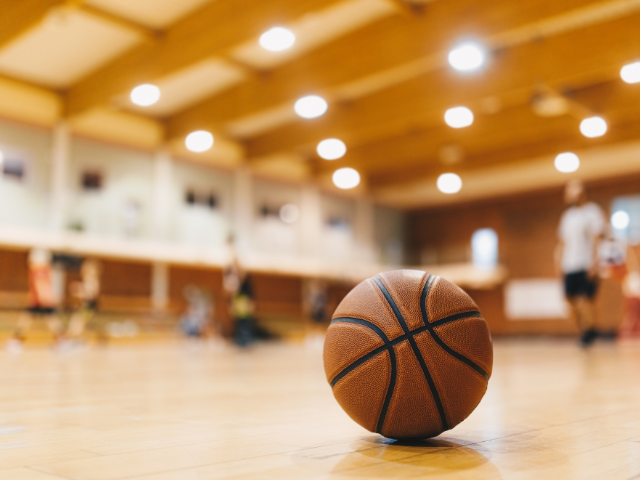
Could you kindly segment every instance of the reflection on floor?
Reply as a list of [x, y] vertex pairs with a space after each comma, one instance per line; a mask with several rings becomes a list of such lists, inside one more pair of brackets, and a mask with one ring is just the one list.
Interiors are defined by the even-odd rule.
[[90, 480], [200, 480], [224, 478], [289, 479], [342, 478], [346, 479], [422, 477], [456, 479], [562, 479], [630, 479], [640, 475], [640, 344], [603, 344], [582, 352], [572, 341], [498, 341], [496, 347], [495, 369], [488, 393], [480, 406], [463, 424], [435, 439], [418, 442], [395, 442], [364, 431], [344, 414], [334, 400], [325, 379], [318, 345], [296, 346], [270, 343], [245, 351], [172, 342], [111, 346], [58, 355], [43, 347], [32, 347], [19, 356], [0, 352], [0, 478], [23, 480], [85, 479]]

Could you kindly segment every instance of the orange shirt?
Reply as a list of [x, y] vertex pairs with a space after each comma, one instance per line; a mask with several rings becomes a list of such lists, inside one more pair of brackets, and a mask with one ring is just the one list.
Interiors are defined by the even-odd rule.
[[29, 302], [32, 307], [52, 308], [56, 306], [55, 296], [53, 290], [51, 270], [51, 266], [39, 266], [37, 267], [30, 267], [29, 272]]

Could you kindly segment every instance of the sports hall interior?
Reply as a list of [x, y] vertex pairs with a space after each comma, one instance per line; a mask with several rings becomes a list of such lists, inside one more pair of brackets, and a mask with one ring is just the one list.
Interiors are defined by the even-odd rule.
[[[609, 223], [609, 233], [627, 245], [629, 257], [640, 256], [640, 93], [640, 1], [634, 0], [161, 0], [0, 0], [0, 344], [0, 478], [23, 480], [199, 480], [225, 478], [429, 478], [472, 479], [585, 478], [640, 479], [640, 284], [640, 273], [628, 262], [627, 282], [603, 274], [595, 301], [596, 341], [587, 349], [578, 345], [580, 331], [565, 300], [555, 255], [567, 181], [580, 180]], [[336, 404], [322, 369], [322, 340], [335, 308], [356, 284], [381, 272], [405, 268], [427, 271], [456, 283], [474, 299], [490, 329], [495, 351], [494, 374], [483, 402], [464, 423], [432, 440], [396, 442], [358, 427]], [[29, 263], [34, 248], [50, 252], [57, 309], [65, 325], [79, 306], [72, 287], [81, 280], [80, 262], [90, 257], [101, 265], [98, 309], [74, 348], [56, 349], [48, 324], [35, 318], [19, 351], [3, 350], [31, 301]], [[253, 303], [251, 344], [236, 345], [236, 324], [226, 289], [225, 270], [235, 263], [251, 277]], [[194, 290], [208, 301], [206, 335], [190, 335], [182, 326]], [[321, 288], [327, 313], [314, 319], [308, 297]]]

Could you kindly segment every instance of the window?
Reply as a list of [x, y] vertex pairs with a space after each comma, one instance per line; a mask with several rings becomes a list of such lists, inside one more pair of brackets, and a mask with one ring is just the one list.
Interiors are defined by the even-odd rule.
[[640, 243], [640, 194], [631, 196], [619, 197], [613, 200], [611, 207], [611, 221], [615, 235], [620, 237], [632, 244]]
[[83, 190], [90, 191], [98, 191], [102, 189], [103, 183], [103, 176], [101, 172], [95, 171], [86, 171], [82, 173], [81, 182]]
[[6, 178], [19, 181], [22, 181], [25, 177], [26, 172], [25, 163], [23, 159], [15, 157], [5, 157], [1, 165], [3, 176]]
[[472, 255], [473, 263], [476, 268], [490, 269], [496, 267], [498, 263], [498, 236], [494, 229], [487, 228], [476, 230], [472, 237]]
[[184, 200], [187, 205], [194, 206], [203, 206], [212, 209], [216, 209], [218, 206], [218, 199], [216, 195], [212, 193], [208, 193], [194, 190], [195, 189], [188, 189], [185, 193]]

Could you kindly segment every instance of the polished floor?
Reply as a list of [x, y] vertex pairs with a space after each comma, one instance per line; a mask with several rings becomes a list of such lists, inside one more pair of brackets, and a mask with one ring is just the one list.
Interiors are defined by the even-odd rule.
[[262, 345], [247, 351], [191, 346], [178, 342], [120, 346], [61, 354], [36, 346], [20, 354], [0, 353], [0, 478], [4, 480], [96, 480], [319, 479], [416, 478], [477, 479], [640, 479], [640, 344], [602, 344], [584, 352], [568, 341], [497, 341], [494, 373], [487, 395], [477, 410], [462, 424], [438, 438], [416, 443], [398, 443], [367, 432], [351, 421], [338, 407], [324, 378], [318, 346]]

